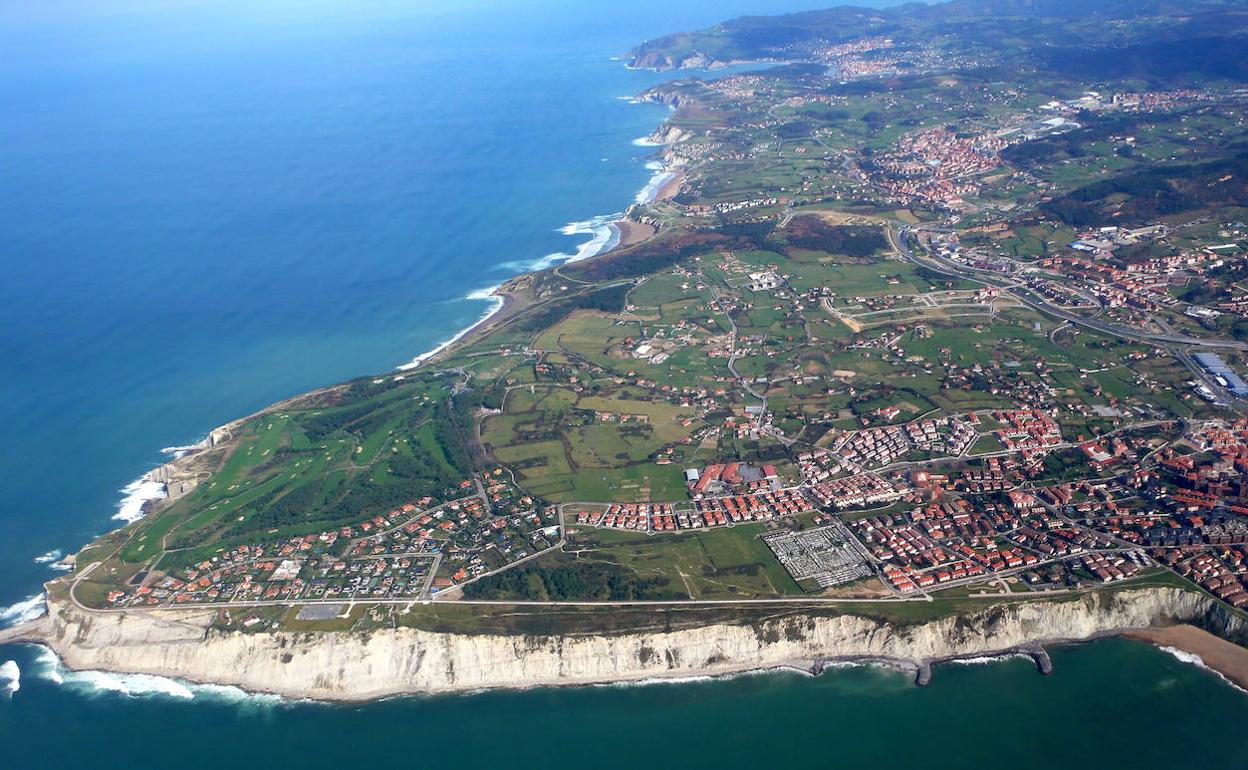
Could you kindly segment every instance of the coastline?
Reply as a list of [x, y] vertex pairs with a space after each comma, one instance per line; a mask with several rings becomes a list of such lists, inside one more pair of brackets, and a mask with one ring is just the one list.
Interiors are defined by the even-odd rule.
[[1146, 642], [1174, 655], [1184, 662], [1210, 669], [1225, 679], [1234, 687], [1248, 693], [1248, 649], [1225, 640], [1207, 631], [1191, 625], [1183, 624], [1160, 628], [1131, 630], [1122, 634], [1128, 638]]
[[[872, 615], [804, 610], [790, 615], [718, 621], [676, 629], [532, 634], [427, 630], [401, 625], [360, 632], [220, 631], [212, 628], [213, 611], [92, 613], [56, 600], [49, 615], [20, 627], [0, 630], [0, 644], [23, 642], [50, 648], [67, 670], [153, 676], [291, 698], [355, 703], [397, 696], [683, 680], [782, 670], [813, 674], [845, 665], [881, 665], [913, 675], [917, 685], [931, 681], [932, 666], [950, 662], [979, 663], [1023, 655], [1031, 657], [1042, 674], [1052, 669], [1045, 646], [1081, 643], [1116, 635], [1170, 634], [1170, 624], [1217, 618], [1215, 600], [1180, 588], [1152, 587], [1086, 594], [1074, 600], [996, 605], [952, 612], [921, 621], [887, 620]], [[1227, 633], [1244, 631], [1235, 620]]]
[[[331, 704], [363, 704], [388, 698], [467, 694], [492, 691], [520, 691], [556, 688], [643, 686], [731, 679], [746, 676], [788, 674], [816, 677], [837, 669], [857, 667], [878, 667], [909, 677], [914, 685], [922, 688], [932, 683], [935, 668], [947, 665], [973, 665], [988, 664], [1019, 657], [1032, 660], [1042, 676], [1051, 673], [1048, 654], [1050, 648], [1093, 643], [1118, 636], [1150, 643], [1166, 652], [1189, 651], [1156, 640], [1177, 629], [1193, 629], [1189, 626], [1153, 629], [1115, 629], [1083, 638], [1038, 639], [1021, 646], [976, 651], [925, 659], [913, 659], [878, 656], [837, 655], [779, 661], [764, 665], [721, 665], [681, 671], [623, 673], [610, 678], [569, 681], [555, 677], [530, 679], [521, 683], [422, 690], [389, 688], [328, 694], [312, 688], [293, 687], [246, 688], [227, 676], [188, 676], [185, 671], [154, 668], [140, 670], [106, 666], [76, 667], [69, 664], [48, 640], [16, 632], [20, 628], [0, 629], [0, 644], [30, 644], [43, 650], [41, 662], [50, 667], [50, 672], [33, 672], [61, 684], [73, 675], [87, 675], [88, 680], [112, 676], [120, 679], [120, 685], [105, 688], [124, 690], [126, 678], [134, 676], [168, 680], [166, 684], [151, 682], [151, 692], [185, 691], [192, 698], [195, 687], [232, 690], [248, 698], [273, 698], [289, 702], [317, 702]], [[1222, 667], [1217, 657], [1206, 658], [1191, 653], [1175, 655], [1183, 662], [1210, 670], [1241, 691], [1248, 692], [1248, 683], [1240, 677], [1243, 669]]]
[[[468, 299], [491, 299], [495, 304], [476, 321], [433, 349], [417, 356], [410, 361], [397, 367], [395, 371], [409, 371], [442, 358], [493, 330], [525, 308], [528, 303], [520, 301], [517, 288], [531, 275], [568, 264], [590, 260], [642, 242], [657, 233], [657, 227], [632, 220], [627, 212], [600, 216], [567, 225], [560, 230], [567, 235], [594, 233], [594, 237], [579, 248], [576, 253], [549, 255], [531, 262], [528, 269], [496, 286], [470, 293]], [[683, 169], [670, 167], [657, 160], [646, 164], [654, 174], [635, 196], [636, 205], [641, 205], [670, 199], [678, 193], [685, 178]], [[652, 142], [643, 146], [666, 147], [666, 142]], [[662, 133], [665, 120], [654, 133]], [[600, 228], [605, 230], [605, 235], [598, 232]]]
[[671, 176], [659, 189], [656, 194], [655, 200], [669, 200], [675, 197], [679, 192], [685, 178], [683, 171], [678, 170], [671, 172]]
[[[470, 292], [465, 299], [490, 301], [490, 306], [474, 322], [428, 350], [393, 368], [393, 372], [407, 372], [436, 361], [490, 333], [528, 307], [529, 302], [522, 297], [524, 286], [532, 275], [564, 264], [588, 260], [641, 242], [657, 233], [657, 228], [633, 220], [625, 212], [596, 216], [584, 221], [570, 223], [559, 230], [566, 235], [591, 234], [591, 238], [571, 254], [559, 253], [529, 261], [521, 272], [498, 285]], [[203, 439], [190, 445], [166, 447], [160, 450], [173, 458], [146, 471], [120, 489], [121, 497], [112, 518], [121, 525], [102, 534], [120, 531], [144, 518], [152, 507], [171, 497], [167, 482], [177, 478], [203, 453], [227, 442], [237, 428], [248, 421], [344, 387], [338, 383], [297, 394], [209, 430]], [[670, 169], [660, 160], [651, 160], [646, 165], [653, 175], [634, 197], [636, 205], [665, 200], [676, 194], [683, 179], [683, 171]], [[17, 624], [30, 618], [36, 606], [44, 605], [46, 589], [0, 608], [0, 632], [7, 623]], [[634, 145], [659, 148], [665, 147], [669, 142], [647, 137], [643, 145], [634, 139]], [[665, 118], [650, 136], [664, 136]], [[80, 553], [85, 544], [73, 552]]]
[[[579, 247], [576, 253], [551, 255], [533, 260], [528, 269], [497, 285], [469, 292], [464, 299], [490, 301], [490, 305], [478, 319], [430, 349], [395, 367], [396, 372], [411, 371], [445, 356], [496, 328], [528, 306], [519, 297], [520, 285], [533, 274], [561, 265], [592, 259], [641, 242], [654, 235], [658, 228], [631, 219], [626, 213], [597, 216], [582, 222], [573, 222], [560, 229], [562, 233], [569, 236], [589, 233], [595, 236]], [[276, 410], [289, 407], [306, 398], [330, 392], [342, 386], [336, 384], [295, 395], [210, 430], [204, 440], [188, 446], [172, 447], [161, 450], [175, 455], [174, 459], [145, 473], [122, 488], [123, 497], [113, 518], [123, 522], [122, 528], [144, 517], [147, 503], [167, 497], [155, 489], [153, 478], [160, 470], [174, 465], [183, 457], [195, 454], [214, 445], [210, 437], [230, 433], [245, 422]], [[654, 173], [635, 196], [636, 203], [643, 204], [669, 199], [677, 194], [684, 178], [683, 171], [670, 169], [660, 161], [651, 161], [645, 165]], [[654, 141], [644, 145], [659, 148], [666, 146], [666, 142]], [[664, 120], [655, 130], [654, 135], [660, 135], [668, 121]], [[555, 264], [542, 264], [551, 259]]]
[[619, 248], [630, 246], [643, 241], [654, 235], [656, 229], [651, 225], [641, 223], [625, 218], [612, 224], [619, 230]]
[[[811, 675], [842, 665], [881, 665], [913, 673], [922, 685], [932, 665], [953, 662], [979, 662], [1017, 655], [1033, 656], [1041, 666], [1039, 645], [1079, 643], [1114, 634], [1149, 642], [1169, 651], [1179, 650], [1196, 658], [1184, 661], [1212, 669], [1240, 688], [1248, 688], [1248, 650], [1187, 625], [1152, 628], [1119, 626], [1082, 635], [1048, 637], [1028, 631], [1023, 642], [1000, 648], [986, 643], [962, 653], [911, 657], [869, 653], [837, 654], [758, 660], [719, 660], [712, 654], [702, 665], [666, 671], [648, 668], [643, 658], [640, 670], [621, 666], [609, 672], [583, 675], [527, 675], [512, 680], [446, 684], [415, 688], [401, 679], [382, 686], [329, 692], [306, 684], [290, 683], [277, 676], [268, 679], [269, 685], [240, 681], [232, 669], [214, 671], [163, 665], [137, 667], [77, 658], [80, 635], [62, 635], [53, 630], [59, 619], [55, 601], [49, 616], [0, 630], [0, 644], [26, 642], [41, 645], [52, 651], [69, 670], [148, 675], [274, 694], [289, 698], [349, 702], [369, 701], [399, 695], [473, 692], [485, 689], [520, 689], [677, 681], [778, 671], [791, 671]], [[607, 215], [564, 227], [565, 235], [590, 233], [594, 236], [572, 255], [548, 255], [530, 269], [496, 286], [472, 292], [466, 298], [490, 301], [490, 305], [478, 319], [443, 342], [394, 369], [402, 373], [442, 359], [500, 327], [531, 305], [523, 293], [534, 272], [573, 262], [591, 259], [641, 242], [657, 233], [655, 226], [638, 222], [625, 215]], [[160, 470], [179, 466], [183, 456], [178, 456], [129, 484], [117, 517], [127, 526], [142, 518], [149, 504], [165, 495], [153, 494]], [[637, 195], [639, 205], [669, 199], [677, 195], [685, 179], [682, 167], [671, 168], [657, 161], [650, 167], [655, 173]], [[342, 387], [337, 385], [298, 394], [213, 430], [210, 435], [226, 432], [250, 419]], [[218, 445], [208, 439], [191, 447], [179, 447], [189, 458]], [[341, 655], [334, 639], [309, 640], [305, 634], [304, 643], [313, 647], [329, 641], [331, 650]], [[204, 642], [217, 633], [204, 629]], [[138, 620], [144, 613], [136, 611], [129, 616]], [[339, 632], [324, 632], [326, 637], [341, 636]], [[488, 633], [467, 639], [489, 639]], [[900, 629], [890, 627], [886, 633], [900, 633]]]

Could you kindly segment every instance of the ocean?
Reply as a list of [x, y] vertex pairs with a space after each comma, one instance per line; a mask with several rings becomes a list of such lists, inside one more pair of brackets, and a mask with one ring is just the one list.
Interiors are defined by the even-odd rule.
[[1029, 659], [1014, 658], [983, 664], [937, 666], [931, 686], [917, 689], [903, 674], [875, 668], [842, 668], [814, 678], [791, 673], [768, 673], [718, 680], [398, 698], [360, 706], [283, 702], [222, 688], [194, 687], [157, 678], [59, 672], [29, 647], [14, 652], [24, 673], [19, 690], [0, 706], [0, 765], [16, 768], [89, 768], [126, 770], [145, 765], [195, 770], [266, 766], [337, 769], [354, 767], [573, 768], [862, 768], [866, 767], [1051, 769], [1057, 766], [1192, 769], [1248, 767], [1248, 746], [1240, 736], [1247, 695], [1221, 684], [1213, 675], [1142, 643], [1115, 639], [1053, 652], [1054, 674], [1042, 678]]
[[[130, 484], [165, 457], [161, 449], [195, 442], [214, 426], [306, 389], [402, 366], [454, 336], [493, 307], [487, 290], [514, 274], [610, 246], [608, 221], [656, 182], [652, 148], [639, 141], [664, 119], [664, 107], [632, 103], [631, 96], [673, 75], [631, 71], [614, 58], [642, 39], [743, 14], [821, 7], [826, 2], [727, 0], [712, 3], [458, 0], [445, 2], [242, 0], [47, 0], [0, 5], [0, 268], [0, 465], [0, 624], [39, 611], [36, 595], [54, 560], [131, 516], [144, 491]], [[1162, 758], [1244, 759], [1243, 747], [1215, 726], [1248, 715], [1248, 698], [1207, 672], [1134, 642], [1110, 641], [1059, 653], [1057, 676], [1041, 679], [1021, 661], [939, 669], [934, 685], [920, 691], [889, 672], [850, 668], [815, 678], [767, 674], [724, 681], [404, 699], [351, 707], [283, 703], [156, 678], [61, 673], [33, 647], [0, 648], [0, 688], [21, 687], [0, 698], [0, 767], [62, 767], [75, 763], [127, 767], [163, 748], [182, 767], [216, 767], [242, 757], [329, 767], [354, 759], [483, 766], [504, 761], [622, 766], [630, 760], [701, 766], [770, 762], [815, 765], [901, 759], [1003, 757], [1026, 768], [1033, 748], [1070, 754], [1103, 738], [1129, 766], [1180, 766]], [[1140, 734], [1141, 712], [1167, 729]], [[953, 738], [976, 729], [973, 743]], [[1057, 720], [1063, 732], [1038, 729]]]

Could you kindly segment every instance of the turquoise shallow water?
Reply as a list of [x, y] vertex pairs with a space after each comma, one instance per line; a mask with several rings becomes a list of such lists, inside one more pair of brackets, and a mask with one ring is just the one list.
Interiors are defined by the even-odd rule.
[[[488, 303], [465, 298], [554, 253], [575, 253], [593, 234], [562, 235], [566, 225], [624, 209], [650, 177], [646, 150], [630, 143], [655, 128], [665, 110], [623, 100], [666, 76], [629, 71], [609, 57], [648, 37], [748, 12], [782, 10], [761, 0], [682, 4], [645, 0], [620, 7], [598, 0], [416, 2], [52, 0], [0, 5], [0, 269], [0, 608], [29, 598], [52, 573], [35, 556], [74, 548], [112, 525], [121, 487], [161, 460], [160, 448], [193, 441], [218, 424], [300, 390], [407, 362], [478, 318]], [[1204, 673], [1146, 649], [1109, 643], [1069, 653], [1075, 674], [1043, 680], [1016, 663], [943, 672], [934, 688], [918, 692], [887, 673], [854, 670], [811, 680], [782, 676], [656, 687], [545, 691], [389, 702], [366, 707], [265, 706], [163, 681], [76, 677], [57, 685], [27, 647], [0, 650], [23, 674], [21, 690], [0, 704], [0, 767], [60, 767], [84, 761], [123, 768], [168, 751], [185, 767], [216, 766], [223, 751], [324, 767], [348, 757], [446, 764], [471, 746], [477, 766], [514, 757], [615, 766], [662, 757], [692, 765], [761, 763], [802, 757], [808, 766], [835, 764], [849, 742], [858, 758], [923, 755], [912, 734], [941, 736], [939, 757], [985, 757], [994, 748], [1013, 759], [1038, 740], [1028, 721], [1045, 718], [1072, 724], [1083, 740], [1129, 730], [1137, 709], [1154, 698], [1167, 703], [1168, 731], [1141, 738], [1139, 757], [1210, 734], [1194, 728], [1211, 714], [1246, 715], [1243, 697]], [[1006, 714], [1014, 731], [973, 745], [953, 737]], [[1133, 659], [1131, 698], [1111, 698], [1124, 674], [1110, 663], [1121, 654]], [[1239, 744], [1213, 733], [1200, 756], [1230, 758]], [[1076, 708], [1075, 712], [1022, 712], [1031, 702]], [[816, 7], [822, 3], [793, 0], [785, 8]]]

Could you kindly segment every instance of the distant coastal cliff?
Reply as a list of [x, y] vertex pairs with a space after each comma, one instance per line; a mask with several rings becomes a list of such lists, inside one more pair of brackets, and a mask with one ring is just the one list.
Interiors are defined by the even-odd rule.
[[832, 660], [882, 661], [918, 667], [943, 660], [996, 654], [1052, 642], [1083, 640], [1120, 631], [1191, 622], [1234, 640], [1248, 639], [1248, 629], [1212, 599], [1183, 589], [1158, 587], [1091, 593], [1072, 600], [995, 605], [915, 623], [890, 622], [863, 614], [798, 614], [750, 623], [719, 623], [681, 630], [611, 634], [525, 635], [440, 633], [400, 627], [356, 632], [221, 632], [210, 627], [214, 611], [95, 613], [53, 600], [49, 615], [33, 624], [0, 632], [0, 637], [47, 644], [72, 668], [146, 673], [238, 686], [248, 690], [327, 700], [363, 700], [398, 694], [582, 684], [730, 673], [786, 667], [813, 670]]

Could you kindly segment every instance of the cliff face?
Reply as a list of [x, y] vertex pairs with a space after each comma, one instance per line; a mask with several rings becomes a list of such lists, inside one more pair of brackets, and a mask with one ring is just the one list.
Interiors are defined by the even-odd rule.
[[675, 81], [650, 88], [638, 96], [639, 100], [663, 105], [675, 110], [687, 107], [697, 103], [695, 96], [684, 88], [688, 81]]
[[672, 145], [685, 141], [690, 138], [692, 134], [678, 127], [665, 124], [653, 132], [647, 137], [648, 141], [658, 144], [665, 145]]
[[661, 72], [684, 69], [696, 69], [713, 70], [726, 66], [725, 62], [720, 61], [713, 56], [696, 50], [683, 53], [673, 53], [664, 46], [664, 39], [653, 44], [634, 49], [628, 56], [628, 66], [637, 69], [645, 69]]
[[636, 69], [646, 69], [658, 71], [670, 71], [677, 66], [671, 57], [661, 50], [654, 49], [652, 50], [631, 52], [629, 58], [629, 66]]
[[[72, 668], [141, 672], [240, 686], [245, 689], [321, 699], [365, 699], [400, 693], [604, 682], [668, 676], [719, 674], [789, 665], [810, 666], [820, 658], [884, 658], [915, 662], [988, 654], [1046, 641], [1083, 639], [1111, 631], [1217, 618], [1209, 598], [1177, 589], [1156, 588], [1086, 596], [1066, 602], [1039, 602], [993, 607], [907, 626], [856, 615], [790, 617], [748, 625], [721, 624], [667, 632], [578, 636], [460, 635], [401, 628], [356, 632], [316, 633], [227, 633], [208, 629], [212, 613], [88, 613], [68, 605], [54, 605], [38, 636]], [[1235, 633], [1244, 635], [1242, 624], [1229, 615], [1224, 619]]]

